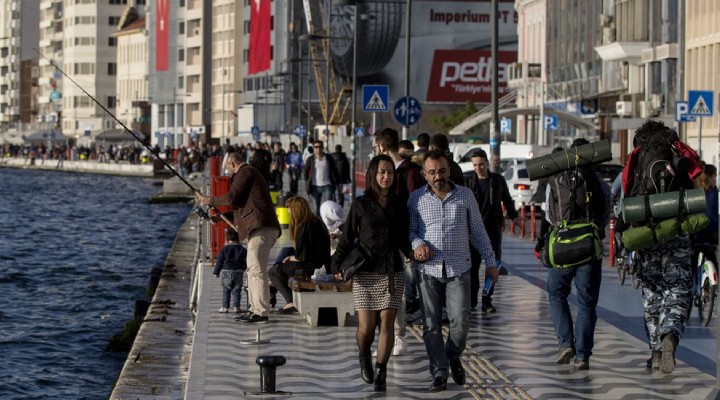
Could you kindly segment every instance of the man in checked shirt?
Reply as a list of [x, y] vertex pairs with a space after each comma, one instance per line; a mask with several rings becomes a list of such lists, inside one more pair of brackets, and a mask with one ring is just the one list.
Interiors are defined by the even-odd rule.
[[[423, 337], [430, 364], [430, 372], [434, 379], [428, 391], [438, 392], [446, 389], [449, 374], [458, 385], [465, 385], [465, 372], [460, 358], [465, 348], [470, 324], [470, 245], [480, 252], [487, 265], [486, 275], [497, 281], [498, 274], [495, 256], [476, 201], [471, 191], [450, 181], [449, 161], [444, 152], [432, 150], [424, 156], [423, 171], [428, 184], [412, 193], [408, 202], [410, 221], [410, 239], [416, 260], [419, 261], [423, 327]], [[448, 340], [444, 344], [442, 332], [442, 315], [443, 305], [446, 309], [450, 324]]]

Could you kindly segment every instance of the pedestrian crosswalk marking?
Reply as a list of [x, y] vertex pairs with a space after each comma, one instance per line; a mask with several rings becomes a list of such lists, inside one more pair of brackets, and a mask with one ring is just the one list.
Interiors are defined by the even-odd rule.
[[366, 109], [373, 110], [385, 110], [388, 108], [387, 107], [382, 100], [382, 99], [378, 91], [376, 89], [372, 95], [370, 99], [370, 100], [365, 107]]
[[697, 101], [693, 107], [690, 113], [690, 114], [703, 115], [712, 115], [712, 113], [702, 95], [699, 95]]

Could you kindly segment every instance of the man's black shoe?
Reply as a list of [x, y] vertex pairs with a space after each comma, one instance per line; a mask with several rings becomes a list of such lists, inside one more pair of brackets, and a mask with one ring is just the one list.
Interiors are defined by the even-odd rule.
[[268, 323], [268, 317], [266, 316], [262, 316], [252, 313], [251, 313], [243, 315], [239, 320], [239, 321], [245, 323], [254, 323], [263, 324]]
[[465, 370], [460, 359], [450, 360], [450, 371], [454, 382], [459, 385], [464, 385], [466, 380], [466, 375]]
[[443, 391], [447, 389], [447, 379], [440, 377], [435, 377], [430, 387], [429, 388], [429, 392], [433, 393]]

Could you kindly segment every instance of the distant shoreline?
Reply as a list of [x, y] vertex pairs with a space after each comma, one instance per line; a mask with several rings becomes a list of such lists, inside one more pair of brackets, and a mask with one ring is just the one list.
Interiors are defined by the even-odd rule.
[[94, 161], [64, 161], [58, 168], [58, 160], [46, 160], [44, 161], [36, 159], [35, 165], [29, 165], [27, 159], [21, 158], [0, 158], [0, 168], [6, 168], [55, 171], [99, 174], [151, 178], [155, 177], [153, 164], [106, 163], [101, 163]]

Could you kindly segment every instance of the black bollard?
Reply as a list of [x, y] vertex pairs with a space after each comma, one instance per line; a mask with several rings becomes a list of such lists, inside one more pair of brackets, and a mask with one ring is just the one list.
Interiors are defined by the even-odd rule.
[[267, 393], [276, 394], [276, 368], [285, 364], [287, 359], [283, 356], [277, 356], [271, 355], [265, 356], [261, 355], [256, 358], [256, 362], [260, 367], [261, 393]]

